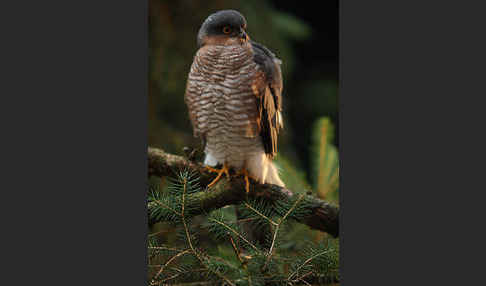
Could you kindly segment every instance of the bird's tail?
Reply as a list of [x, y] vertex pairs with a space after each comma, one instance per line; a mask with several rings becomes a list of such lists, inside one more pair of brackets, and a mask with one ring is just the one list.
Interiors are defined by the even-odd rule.
[[252, 158], [247, 163], [247, 169], [250, 175], [256, 179], [261, 183], [265, 183], [279, 185], [277, 186], [285, 187], [285, 185], [280, 178], [278, 173], [278, 169], [272, 161], [267, 155], [263, 153], [259, 155]]
[[279, 171], [278, 169], [273, 162], [269, 159], [268, 162], [268, 171], [267, 176], [265, 180], [266, 183], [273, 184], [283, 187], [285, 187], [285, 185], [281, 179], [280, 178], [278, 172]]

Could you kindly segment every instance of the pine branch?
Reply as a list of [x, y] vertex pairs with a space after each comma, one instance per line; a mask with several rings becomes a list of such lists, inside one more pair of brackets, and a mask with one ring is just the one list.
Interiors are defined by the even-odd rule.
[[299, 203], [303, 198], [305, 196], [301, 194], [297, 200], [293, 205], [279, 221], [276, 226], [273, 237], [272, 241], [271, 246], [268, 252], [267, 257], [265, 264], [263, 268], [265, 269], [267, 266], [273, 254], [273, 251], [276, 239], [280, 226]]
[[161, 275], [164, 270], [172, 261], [178, 257], [190, 252], [191, 250], [192, 249], [187, 249], [183, 251], [178, 253], [172, 257], [163, 265], [162, 265], [160, 269], [157, 273], [152, 279], [152, 282], [150, 283], [155, 283], [155, 280]]
[[187, 178], [184, 178], [184, 184], [182, 197], [181, 214], [182, 221], [183, 223], [187, 241], [190, 247], [190, 249], [193, 253], [194, 255], [208, 271], [212, 272], [226, 282], [228, 285], [235, 286], [229, 279], [217, 271], [211, 269], [204, 263], [203, 258], [202, 258], [194, 247], [192, 243], [192, 242], [189, 231], [186, 221], [184, 212], [185, 210], [187, 191]]
[[259, 249], [254, 245], [250, 242], [243, 236], [232, 228], [226, 224], [220, 221], [210, 218], [209, 221], [214, 222], [220, 225], [225, 228], [229, 231], [234, 234], [239, 238], [241, 239], [249, 245], [256, 251], [259, 252]]
[[270, 223], [275, 226], [276, 226], [279, 224], [275, 222], [274, 221], [263, 214], [254, 208], [249, 204], [246, 202], [244, 202], [244, 204], [247, 208], [251, 210], [261, 217], [265, 219]]
[[[308, 263], [318, 256], [322, 255], [328, 252], [328, 250], [325, 251], [320, 253], [318, 253], [309, 258], [300, 265], [299, 265], [295, 271], [291, 274], [290, 275], [287, 280], [289, 280], [290, 281], [297, 272]], [[302, 276], [301, 278], [303, 278]]]
[[[290, 201], [296, 198], [292, 191], [275, 185], [267, 184], [262, 184], [252, 181], [250, 193], [247, 195], [245, 189], [245, 183], [242, 177], [233, 177], [229, 182], [226, 178], [222, 178], [212, 189], [185, 195], [184, 199], [187, 208], [193, 210], [192, 215], [200, 213], [207, 213], [213, 210], [229, 205], [237, 205], [247, 200], [247, 198], [264, 198], [271, 201]], [[205, 187], [215, 178], [215, 174], [208, 172], [201, 164], [188, 160], [183, 157], [167, 153], [160, 149], [148, 147], [148, 176], [171, 177], [176, 177], [178, 173], [184, 170], [189, 170], [197, 173], [200, 178], [201, 186]], [[339, 234], [339, 209], [325, 201], [309, 195], [305, 195], [302, 199], [309, 210], [309, 214], [302, 217], [293, 217], [299, 222], [307, 225], [312, 228], [327, 232], [336, 238]]]

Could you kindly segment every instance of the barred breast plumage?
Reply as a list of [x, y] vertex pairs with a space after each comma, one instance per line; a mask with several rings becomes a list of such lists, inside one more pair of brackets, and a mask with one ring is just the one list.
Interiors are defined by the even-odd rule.
[[[226, 164], [237, 171], [245, 168], [251, 176], [262, 182], [284, 185], [278, 176], [277, 170], [271, 161], [276, 152], [276, 131], [280, 122], [274, 122], [273, 129], [269, 128], [270, 139], [271, 151], [267, 152], [262, 136], [262, 114], [266, 113], [270, 120], [280, 120], [277, 105], [271, 96], [264, 99], [265, 93], [270, 91], [262, 85], [269, 76], [255, 60], [255, 48], [250, 41], [227, 45], [215, 44], [202, 45], [196, 54], [188, 76], [185, 99], [193, 127], [194, 135], [203, 138], [205, 142], [205, 164], [211, 166]], [[265, 109], [264, 103], [271, 107]]]
[[215, 165], [216, 161], [221, 163], [226, 162], [231, 166], [238, 169], [242, 168], [246, 157], [263, 150], [263, 145], [258, 135], [257, 110], [256, 99], [251, 88], [253, 76], [257, 71], [257, 67], [252, 58], [254, 56], [248, 50], [241, 46], [210, 46], [198, 51], [191, 69], [188, 87], [187, 100], [191, 116], [196, 123], [193, 130], [197, 134], [205, 134], [206, 142], [205, 150], [206, 154], [212, 154], [214, 160], [208, 160], [210, 165]]

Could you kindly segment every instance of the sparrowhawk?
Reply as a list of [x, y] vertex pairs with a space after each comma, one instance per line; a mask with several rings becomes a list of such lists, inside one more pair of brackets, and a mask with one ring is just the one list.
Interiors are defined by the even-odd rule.
[[[210, 170], [218, 172], [218, 176], [210, 185], [214, 184], [224, 172], [228, 177], [228, 171], [232, 169], [245, 176], [247, 193], [249, 189], [248, 176], [260, 182], [284, 186], [272, 161], [277, 152], [277, 136], [283, 125], [281, 113], [282, 107], [282, 86], [281, 61], [266, 47], [249, 39], [246, 30], [247, 25], [246, 20], [240, 13], [234, 10], [223, 10], [210, 15], [203, 23], [197, 36], [198, 50], [194, 58], [188, 77], [185, 98], [193, 128], [194, 135], [203, 139], [205, 156], [204, 163]], [[222, 169], [211, 168], [222, 164]]]

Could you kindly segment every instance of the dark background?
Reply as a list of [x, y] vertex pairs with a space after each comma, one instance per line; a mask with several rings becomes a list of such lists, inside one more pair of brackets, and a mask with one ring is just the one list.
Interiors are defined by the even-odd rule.
[[254, 40], [265, 45], [275, 53], [283, 62], [282, 68], [284, 80], [283, 101], [285, 129], [279, 137], [280, 157], [287, 159], [297, 168], [307, 174], [311, 171], [310, 149], [312, 128], [318, 118], [329, 117], [334, 125], [334, 144], [339, 146], [338, 137], [338, 1], [324, 1], [317, 7], [301, 5], [294, 1], [255, 1], [249, 0], [211, 1], [177, 1], [149, 0], [149, 127], [148, 142], [150, 146], [162, 148], [172, 153], [181, 154], [184, 146], [200, 147], [200, 142], [192, 137], [192, 129], [183, 97], [188, 73], [197, 48], [196, 43], [196, 35], [201, 24], [210, 14], [222, 9], [234, 9], [240, 11], [247, 18], [249, 35]]

